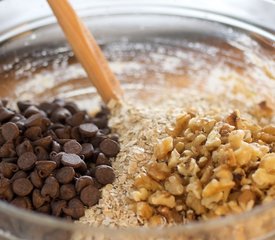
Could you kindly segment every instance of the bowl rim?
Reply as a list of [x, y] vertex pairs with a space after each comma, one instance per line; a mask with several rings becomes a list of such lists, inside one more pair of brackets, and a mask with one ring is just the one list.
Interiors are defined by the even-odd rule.
[[159, 236], [163, 233], [167, 234], [171, 233], [180, 232], [190, 233], [194, 231], [199, 231], [201, 232], [205, 230], [209, 231], [211, 229], [219, 229], [222, 227], [231, 226], [231, 224], [235, 224], [237, 222], [245, 222], [251, 218], [268, 212], [270, 208], [275, 208], [275, 201], [258, 206], [249, 211], [238, 214], [234, 214], [223, 217], [219, 217], [205, 221], [194, 221], [187, 224], [177, 225], [154, 226], [150, 227], [144, 226], [117, 227], [117, 228], [105, 226], [96, 226], [80, 223], [77, 221], [73, 222], [69, 222], [65, 220], [51, 216], [29, 211], [31, 210], [20, 209], [4, 201], [0, 201], [0, 211], [5, 213], [7, 215], [15, 216], [19, 219], [23, 221], [27, 221], [31, 223], [37, 224], [38, 222], [44, 226], [56, 228], [61, 229], [72, 232], [73, 231], [80, 232], [84, 231], [94, 233], [102, 234], [101, 233], [111, 236], [114, 234], [114, 231], [119, 231], [120, 234], [139, 234], [145, 235], [158, 233]]
[[[201, 18], [210, 21], [218, 21], [218, 23], [235, 26], [241, 29], [254, 32], [270, 40], [275, 42], [275, 31], [260, 28], [256, 26], [233, 17], [222, 15], [212, 12], [189, 8], [176, 4], [162, 4], [146, 3], [142, 1], [138, 4], [133, 4], [132, 2], [120, 1], [113, 10], [116, 14], [123, 13], [127, 10], [129, 15], [129, 9], [137, 14], [138, 10], [140, 14], [151, 14], [153, 15], [166, 14], [169, 8], [173, 9], [173, 14], [181, 14], [182, 17], [188, 17], [188, 12], [193, 18], [195, 13], [197, 18]], [[158, 231], [158, 235], [165, 230], [165, 233], [170, 232], [183, 231], [190, 232], [199, 230], [200, 231], [213, 228], [217, 229], [218, 228], [228, 226], [236, 222], [245, 221], [264, 212], [268, 212], [268, 210], [275, 207], [275, 201], [261, 206], [258, 206], [248, 212], [240, 213], [242, 214], [231, 215], [221, 218], [210, 219], [206, 221], [192, 222], [186, 225], [182, 225], [159, 227], [122, 227], [118, 227], [120, 234], [127, 233], [133, 234], [134, 233], [146, 235]], [[0, 211], [24, 221], [28, 221], [35, 224], [39, 223], [50, 227], [59, 228], [70, 231], [75, 231], [79, 232], [84, 231], [94, 232], [94, 231], [112, 236], [114, 233], [114, 228], [103, 226], [97, 227], [84, 224], [77, 222], [71, 223], [64, 220], [18, 208], [0, 200]], [[0, 46], [11, 40], [18, 35], [28, 31], [48, 26], [52, 24], [56, 24], [56, 20], [53, 16], [49, 15], [13, 27], [0, 34]], [[93, 9], [87, 8], [81, 11], [80, 9], [80, 15], [85, 18], [91, 13], [90, 10], [104, 15], [104, 13], [106, 6], [104, 0], [103, 4], [97, 4]], [[110, 9], [108, 9], [108, 15], [112, 15]], [[275, 2], [271, 2], [274, 6], [275, 10]], [[263, 0], [267, 2], [271, 0]]]
[[[196, 18], [236, 26], [241, 29], [250, 31], [258, 34], [270, 40], [275, 41], [275, 25], [271, 28], [262, 25], [258, 22], [253, 22], [253, 19], [242, 17], [238, 17], [232, 14], [226, 13], [221, 13], [208, 9], [203, 9], [204, 6], [196, 9], [192, 4], [186, 6], [184, 2], [172, 2], [168, 4], [166, 0], [152, 0], [149, 2], [146, 0], [134, 0], [130, 1], [124, 0], [119, 0], [115, 2], [111, 0], [102, 0], [101, 2], [89, 3], [88, 7], [78, 6], [76, 9], [82, 18], [89, 17], [91, 13], [102, 16], [106, 15], [127, 14], [160, 14], [176, 16], [183, 16]], [[47, 13], [34, 19], [15, 25], [3, 30], [0, 29], [0, 44], [2, 44], [16, 36], [25, 32], [33, 30], [52, 24], [58, 23], [52, 13], [46, 12]], [[274, 9], [274, 20], [275, 18], [275, 1], [271, 0], [251, 0], [253, 1], [268, 4], [265, 6]], [[229, 2], [233, 0], [224, 0], [224, 2]], [[194, 2], [199, 2], [202, 0], [194, 0]], [[170, 14], [166, 14], [169, 9]], [[112, 9], [109, 9], [111, 5]]]

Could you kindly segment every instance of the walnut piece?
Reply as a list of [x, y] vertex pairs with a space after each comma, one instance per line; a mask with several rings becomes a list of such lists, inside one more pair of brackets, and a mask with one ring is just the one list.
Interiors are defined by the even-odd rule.
[[150, 190], [154, 191], [163, 189], [163, 187], [156, 181], [151, 178], [147, 175], [145, 174], [141, 174], [135, 179], [134, 186], [139, 189], [140, 188], [144, 188], [150, 191]]
[[158, 181], [159, 180], [163, 180], [167, 178], [170, 174], [171, 171], [170, 170], [165, 162], [159, 162], [161, 163], [156, 162], [149, 165], [147, 169], [147, 173], [154, 179]]
[[153, 205], [157, 205], [166, 206], [170, 208], [174, 208], [176, 204], [175, 197], [168, 192], [166, 191], [157, 191], [151, 195], [148, 200], [149, 203]]
[[163, 139], [162, 139], [155, 148], [155, 149], [154, 153], [157, 159], [163, 159], [167, 154], [173, 150], [173, 138], [171, 137], [167, 137]]
[[145, 219], [150, 219], [153, 214], [153, 209], [148, 203], [144, 202], [138, 202], [136, 206], [136, 211], [137, 215]]
[[178, 174], [174, 174], [170, 176], [166, 179], [166, 180], [164, 184], [165, 190], [166, 190], [172, 194], [178, 196], [176, 195], [181, 195], [183, 194], [185, 189], [183, 185], [182, 186], [182, 181], [179, 175]]

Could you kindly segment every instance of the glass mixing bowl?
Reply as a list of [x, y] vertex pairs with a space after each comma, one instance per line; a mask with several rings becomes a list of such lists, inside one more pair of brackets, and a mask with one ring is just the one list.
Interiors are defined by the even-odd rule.
[[[251, 1], [198, 1], [108, 1], [104, 0], [97, 3], [89, 1], [71, 1], [97, 39], [109, 60], [113, 69], [122, 83], [129, 101], [139, 101], [149, 104], [157, 104], [152, 97], [170, 89], [177, 91], [184, 87], [195, 86], [204, 86], [204, 77], [215, 69], [225, 70], [230, 69], [240, 75], [244, 74], [267, 84], [275, 79], [275, 5], [274, 1], [255, 0]], [[0, 97], [9, 99], [12, 105], [18, 99], [31, 99], [39, 101], [58, 97], [75, 100], [84, 108], [90, 108], [98, 105], [99, 99], [86, 77], [85, 73], [75, 59], [62, 33], [45, 1], [36, 1], [5, 0], [0, 2]], [[0, 200], [0, 239], [171, 239], [275, 239], [275, 202], [258, 207], [249, 212], [217, 219], [164, 228], [143, 228], [123, 227], [116, 230], [108, 227], [95, 227], [78, 223], [72, 223], [16, 208]], [[201, 91], [215, 92], [219, 87], [209, 82]]]

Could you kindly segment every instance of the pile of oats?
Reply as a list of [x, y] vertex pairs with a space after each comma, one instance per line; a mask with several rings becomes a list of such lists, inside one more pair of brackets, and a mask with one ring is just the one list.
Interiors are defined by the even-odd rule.
[[152, 159], [153, 147], [159, 137], [159, 133], [157, 130], [158, 125], [166, 124], [167, 121], [159, 122], [159, 119], [153, 117], [149, 110], [144, 111], [124, 103], [118, 103], [112, 102], [109, 106], [112, 110], [112, 116], [109, 123], [115, 133], [119, 133], [121, 150], [116, 159], [112, 162], [112, 166], [115, 171], [116, 179], [114, 183], [106, 186], [102, 191], [102, 198], [96, 206], [86, 210], [85, 216], [79, 222], [91, 224], [96, 226], [100, 225], [117, 226], [123, 227], [140, 225], [128, 197], [133, 184], [135, 175], [145, 170], [144, 166]]

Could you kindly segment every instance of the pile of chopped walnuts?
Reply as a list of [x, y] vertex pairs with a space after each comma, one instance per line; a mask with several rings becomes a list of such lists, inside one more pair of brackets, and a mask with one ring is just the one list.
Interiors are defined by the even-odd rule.
[[136, 213], [141, 222], [146, 222], [151, 225], [156, 225], [168, 223], [185, 223], [191, 220], [206, 219], [250, 210], [256, 205], [275, 199], [275, 125], [270, 125], [262, 127], [245, 119], [241, 118], [238, 111], [234, 111], [226, 118], [199, 116], [194, 113], [186, 113], [178, 117], [173, 127], [167, 129], [168, 136], [158, 142], [154, 153], [155, 159], [149, 163], [144, 173], [138, 175], [134, 182], [133, 189], [130, 197], [133, 201], [133, 205]]

